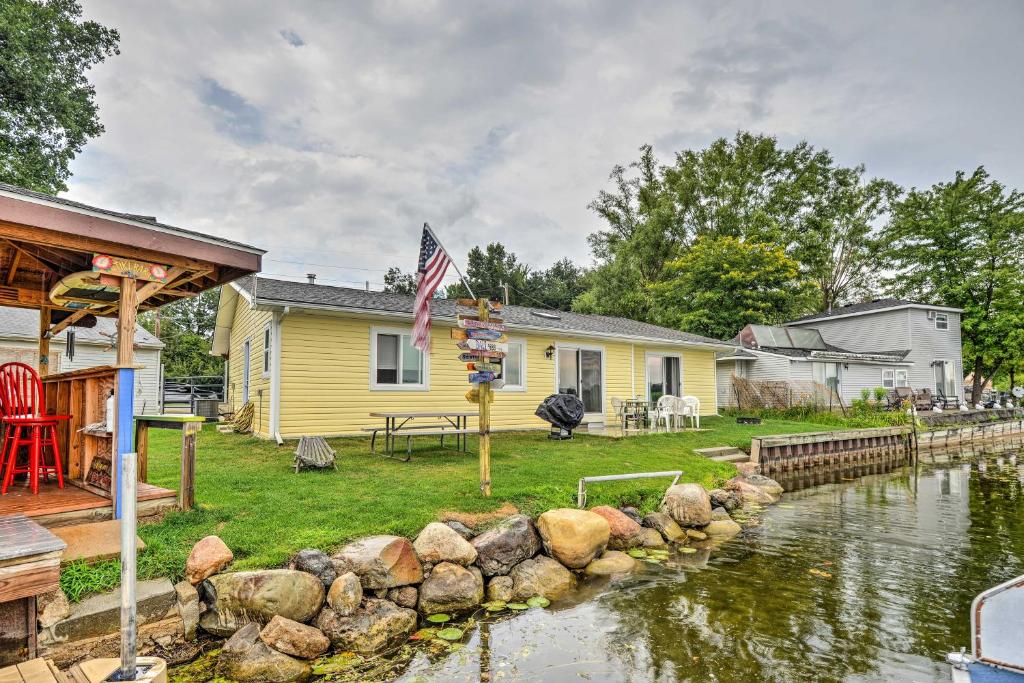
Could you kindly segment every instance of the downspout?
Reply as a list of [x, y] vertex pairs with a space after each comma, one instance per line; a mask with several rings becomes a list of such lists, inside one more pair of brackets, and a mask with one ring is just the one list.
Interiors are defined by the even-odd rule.
[[282, 319], [290, 312], [290, 308], [286, 306], [283, 310], [274, 312], [272, 326], [272, 352], [271, 383], [270, 430], [279, 446], [284, 442], [280, 432], [280, 397], [281, 375], [280, 368], [281, 362], [282, 332]]

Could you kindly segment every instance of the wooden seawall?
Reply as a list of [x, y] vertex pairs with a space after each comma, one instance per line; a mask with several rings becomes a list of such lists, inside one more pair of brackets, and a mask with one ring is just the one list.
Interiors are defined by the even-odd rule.
[[898, 465], [910, 460], [913, 450], [913, 428], [908, 426], [816, 432], [756, 437], [752, 438], [750, 459], [765, 475], [793, 473], [797, 471], [825, 467], [831, 468], [880, 463]]

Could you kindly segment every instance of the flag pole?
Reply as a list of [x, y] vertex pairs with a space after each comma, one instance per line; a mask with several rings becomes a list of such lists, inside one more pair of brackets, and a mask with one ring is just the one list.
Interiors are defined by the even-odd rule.
[[[454, 258], [451, 258], [451, 263], [458, 274], [462, 282], [466, 287], [469, 292], [471, 298], [477, 298], [473, 292], [465, 276], [462, 274], [457, 265]], [[451, 253], [445, 248], [431, 228], [428, 223], [424, 222], [424, 228], [432, 237], [441, 249], [451, 257]]]

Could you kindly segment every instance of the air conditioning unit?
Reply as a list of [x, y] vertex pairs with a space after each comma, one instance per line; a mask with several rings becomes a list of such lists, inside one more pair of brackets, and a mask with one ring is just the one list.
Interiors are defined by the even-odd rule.
[[927, 318], [930, 320], [934, 320], [936, 316], [936, 311], [932, 310], [928, 310], [927, 313]]

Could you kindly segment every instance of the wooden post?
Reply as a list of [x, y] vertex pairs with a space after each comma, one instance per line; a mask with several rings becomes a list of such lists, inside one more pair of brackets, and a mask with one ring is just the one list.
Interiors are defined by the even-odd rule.
[[40, 309], [38, 349], [38, 372], [41, 377], [48, 375], [49, 366], [50, 340], [48, 336], [50, 317], [50, 307], [43, 305]]
[[[479, 387], [479, 425], [480, 489], [485, 497], [489, 497], [491, 493], [490, 460], [490, 418], [491, 386], [489, 382], [480, 382]], [[489, 317], [487, 299], [482, 298], [478, 300], [478, 316], [480, 321], [487, 321]]]
[[117, 348], [117, 365], [122, 368], [134, 366], [134, 353], [133, 349], [137, 312], [137, 295], [136, 279], [122, 276], [120, 286], [120, 295], [118, 311]]
[[180, 494], [180, 503], [182, 511], [188, 511], [194, 508], [195, 488], [195, 459], [197, 435], [201, 430], [203, 423], [187, 422], [182, 425], [182, 448]]
[[143, 419], [137, 419], [135, 425], [135, 450], [138, 460], [137, 470], [139, 482], [146, 482], [148, 478], [148, 456], [149, 422]]

